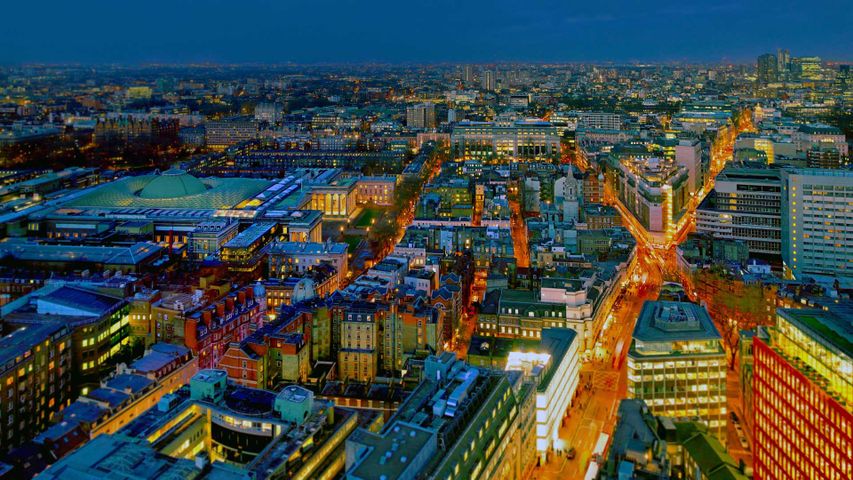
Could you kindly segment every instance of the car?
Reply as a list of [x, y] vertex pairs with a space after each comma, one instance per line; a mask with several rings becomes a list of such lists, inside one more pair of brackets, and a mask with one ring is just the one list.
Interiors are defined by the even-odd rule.
[[570, 447], [566, 454], [566, 455], [569, 460], [574, 459], [576, 455], [576, 451], [575, 447]]
[[738, 417], [734, 411], [731, 411], [730, 414], [730, 418], [733, 423], [739, 423], [739, 421]]

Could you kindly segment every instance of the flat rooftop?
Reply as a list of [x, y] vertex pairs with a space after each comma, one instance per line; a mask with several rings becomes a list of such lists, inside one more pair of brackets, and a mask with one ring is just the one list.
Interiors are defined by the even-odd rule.
[[275, 242], [271, 248], [270, 253], [289, 255], [312, 255], [335, 254], [346, 254], [348, 247], [348, 243], [312, 242]]
[[646, 301], [643, 305], [633, 333], [633, 338], [640, 341], [649, 342], [695, 341], [720, 339], [721, 337], [705, 308], [695, 304], [687, 302], [659, 301]]
[[853, 305], [846, 305], [835, 310], [809, 309], [778, 309], [777, 314], [808, 333], [815, 339], [826, 346], [834, 347], [842, 352], [849, 358], [853, 358], [853, 324], [851, 320], [853, 316]]
[[260, 223], [255, 223], [224, 244], [223, 248], [246, 248], [252, 245], [256, 241], [276, 227], [277, 224], [273, 222], [264, 222]]

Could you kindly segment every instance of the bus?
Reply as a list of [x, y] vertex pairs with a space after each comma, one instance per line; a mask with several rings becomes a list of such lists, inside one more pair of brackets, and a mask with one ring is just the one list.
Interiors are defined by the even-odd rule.
[[613, 355], [613, 368], [618, 370], [620, 368], [625, 356], [624, 347], [624, 340], [620, 338], [617, 343]]
[[598, 477], [599, 467], [598, 463], [594, 462], [591, 462], [584, 476], [584, 480], [594, 480]]
[[605, 433], [601, 433], [599, 436], [594, 449], [592, 453], [592, 462], [598, 462], [599, 460], [603, 460], [603, 456], [607, 447], [609, 439], [609, 435]]

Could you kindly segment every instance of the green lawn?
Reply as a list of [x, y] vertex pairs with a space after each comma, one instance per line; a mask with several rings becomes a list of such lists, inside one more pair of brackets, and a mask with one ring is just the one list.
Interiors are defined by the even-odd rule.
[[360, 236], [344, 235], [344, 242], [348, 244], [348, 253], [354, 253], [357, 249], [357, 248], [360, 243], [365, 237]]
[[357, 217], [353, 224], [355, 228], [363, 229], [371, 225], [373, 220], [377, 220], [384, 213], [385, 209], [377, 207], [369, 207], [363, 209], [362, 213]]

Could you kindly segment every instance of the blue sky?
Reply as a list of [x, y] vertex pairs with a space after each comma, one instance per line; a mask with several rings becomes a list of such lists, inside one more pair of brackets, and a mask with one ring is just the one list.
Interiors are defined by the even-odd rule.
[[3, 21], [0, 30], [0, 63], [41, 62], [123, 63], [158, 62], [284, 63], [391, 62], [603, 61], [751, 61], [760, 53], [788, 47], [793, 55], [818, 55], [828, 59], [853, 61], [853, 11], [848, 0], [787, 1], [596, 0], [592, 1], [561, 0], [470, 1], [452, 0], [240, 0], [63, 0], [7, 0], [0, 5]]

